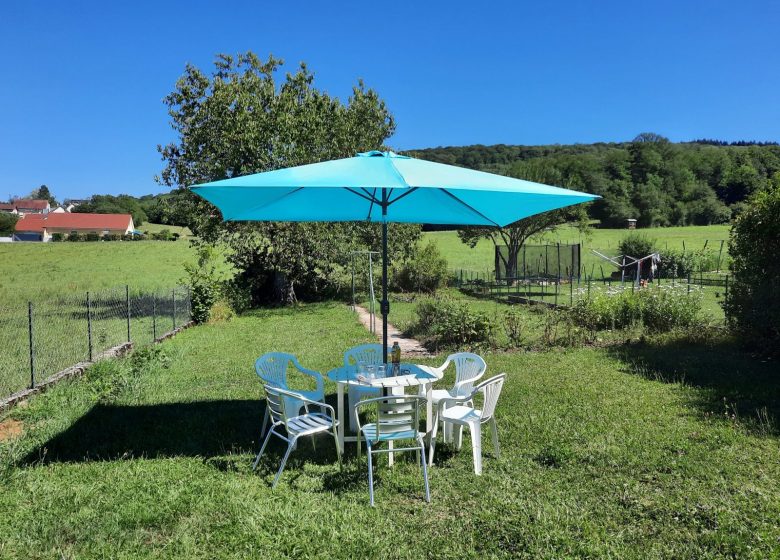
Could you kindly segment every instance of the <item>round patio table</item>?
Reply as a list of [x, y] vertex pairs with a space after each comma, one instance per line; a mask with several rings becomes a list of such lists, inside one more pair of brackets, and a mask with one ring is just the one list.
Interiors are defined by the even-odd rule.
[[[384, 393], [397, 395], [404, 394], [405, 388], [423, 386], [426, 398], [426, 425], [425, 430], [429, 443], [432, 432], [432, 403], [431, 398], [432, 384], [440, 378], [438, 373], [433, 367], [408, 363], [400, 363], [401, 374], [397, 376], [390, 376], [368, 380], [358, 380], [357, 366], [342, 366], [331, 370], [327, 373], [327, 377], [337, 384], [337, 411], [339, 422], [337, 432], [340, 446], [343, 454], [345, 441], [358, 441], [358, 434], [346, 436], [344, 432], [346, 421], [344, 410], [344, 400], [345, 387], [352, 385], [364, 387], [382, 388]], [[389, 458], [392, 465], [393, 454], [389, 453]]]

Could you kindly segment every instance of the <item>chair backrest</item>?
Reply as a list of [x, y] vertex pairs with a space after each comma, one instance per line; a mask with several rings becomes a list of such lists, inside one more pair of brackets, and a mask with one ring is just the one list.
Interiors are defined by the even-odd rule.
[[392, 438], [393, 434], [400, 434], [404, 432], [413, 432], [415, 436], [418, 432], [420, 410], [425, 401], [424, 397], [404, 395], [382, 397], [363, 401], [363, 404], [372, 402], [377, 404], [376, 433], [377, 440], [384, 436]]
[[492, 418], [507, 374], [500, 374], [489, 379], [481, 383], [475, 387], [474, 392], [482, 392], [484, 399], [481, 416], [481, 421], [484, 422]]
[[378, 365], [384, 363], [383, 348], [382, 344], [370, 343], [353, 347], [344, 353], [344, 366], [355, 366], [362, 362], [368, 365]]
[[265, 384], [284, 389], [288, 389], [287, 382], [287, 369], [290, 362], [296, 362], [295, 357], [291, 354], [279, 352], [273, 352], [265, 354], [256, 360], [255, 365], [256, 372], [263, 382]]
[[448, 356], [447, 361], [453, 362], [455, 366], [456, 380], [459, 395], [466, 395], [471, 393], [474, 383], [477, 380], [486, 372], [487, 367], [486, 363], [482, 357], [476, 354], [468, 352], [461, 352]]
[[286, 398], [279, 392], [279, 388], [268, 384], [263, 385], [266, 396], [266, 403], [272, 423], [283, 422], [286, 424], [287, 417], [286, 404]]

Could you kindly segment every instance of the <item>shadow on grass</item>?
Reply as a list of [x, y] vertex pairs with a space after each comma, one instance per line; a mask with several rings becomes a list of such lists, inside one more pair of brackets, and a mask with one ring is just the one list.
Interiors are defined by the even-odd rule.
[[747, 354], [733, 341], [725, 339], [705, 343], [670, 337], [611, 347], [608, 351], [627, 364], [626, 371], [652, 380], [673, 383], [679, 383], [701, 389], [692, 403], [706, 413], [736, 419], [750, 432], [761, 435], [780, 435], [780, 376], [777, 362], [758, 359]]
[[[135, 458], [190, 457], [202, 458], [208, 464], [222, 471], [243, 470], [249, 463], [238, 455], [244, 454], [254, 456], [260, 448], [260, 434], [265, 408], [265, 400], [216, 400], [206, 401], [137, 405], [98, 404], [67, 429], [32, 451], [20, 461], [20, 465], [36, 465], [41, 463], [107, 461]], [[326, 434], [317, 438], [315, 452], [308, 438], [302, 438], [290, 459], [291, 467], [296, 459], [318, 463], [335, 462], [335, 446]], [[268, 462], [269, 467], [277, 466], [287, 445], [278, 438], [272, 436], [263, 460]]]

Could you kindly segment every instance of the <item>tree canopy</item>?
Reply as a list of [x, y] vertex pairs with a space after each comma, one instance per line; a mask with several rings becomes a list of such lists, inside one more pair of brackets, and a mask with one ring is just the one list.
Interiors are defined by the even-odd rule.
[[[337, 265], [348, 262], [351, 248], [378, 246], [377, 227], [365, 224], [282, 223], [276, 222], [223, 223], [217, 209], [184, 189], [194, 184], [280, 168], [351, 156], [357, 152], [379, 149], [394, 130], [395, 123], [383, 100], [359, 81], [345, 103], [314, 87], [314, 76], [304, 64], [280, 81], [276, 76], [283, 61], [271, 56], [264, 62], [251, 52], [234, 56], [219, 54], [210, 75], [189, 64], [171, 93], [164, 99], [178, 140], [158, 148], [166, 164], [158, 179], [162, 184], [179, 189], [175, 192], [191, 219], [188, 227], [205, 242], [220, 243], [228, 247], [228, 259], [238, 272], [237, 281], [248, 290], [254, 302], [266, 300], [272, 295], [277, 300], [292, 301], [297, 297], [317, 297], [333, 286]], [[393, 254], [400, 255], [407, 251], [419, 234], [418, 226], [394, 226], [391, 236]]]
[[629, 217], [637, 219], [640, 227], [680, 225], [702, 225], [727, 222], [742, 209], [745, 200], [753, 194], [780, 182], [780, 148], [777, 144], [744, 141], [729, 143], [707, 140], [676, 144], [655, 133], [641, 133], [632, 142], [537, 146], [514, 146], [502, 145], [435, 148], [411, 151], [406, 154], [429, 160], [522, 177], [529, 163], [542, 161], [559, 172], [559, 185], [587, 191], [604, 197], [588, 207], [589, 214], [606, 226], [621, 227]]

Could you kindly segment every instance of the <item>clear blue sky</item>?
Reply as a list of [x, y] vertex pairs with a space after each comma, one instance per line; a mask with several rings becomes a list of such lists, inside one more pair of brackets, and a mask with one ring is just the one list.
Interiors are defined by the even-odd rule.
[[397, 132], [389, 143], [397, 149], [482, 143], [537, 144], [629, 140], [642, 131], [656, 131], [676, 141], [699, 138], [780, 140], [780, 1], [622, 1], [408, 2], [177, 2], [33, 2], [26, 0], [4, 0], [0, 6], [0, 51], [3, 55], [0, 83], [0, 199], [25, 193], [45, 182], [59, 198], [126, 192], [135, 195], [166, 190], [152, 180], [162, 167], [155, 146], [173, 139], [162, 98], [171, 90], [187, 61], [208, 70], [216, 53], [252, 50], [264, 57], [272, 53], [292, 65], [305, 60], [316, 75], [316, 85], [344, 99], [358, 78], [380, 91], [397, 119]]

